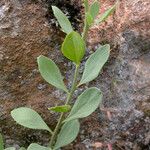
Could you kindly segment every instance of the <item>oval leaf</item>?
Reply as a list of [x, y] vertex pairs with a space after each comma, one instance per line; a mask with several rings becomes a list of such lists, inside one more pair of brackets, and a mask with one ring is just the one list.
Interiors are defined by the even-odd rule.
[[9, 147], [9, 148], [4, 149], [6, 150], [15, 150], [15, 148], [13, 147]]
[[75, 119], [83, 118], [88, 116], [96, 110], [96, 109], [99, 105], [102, 100], [102, 94], [100, 90], [94, 87], [92, 88], [90, 88], [85, 91], [79, 96], [72, 109], [69, 115], [65, 120], [64, 122], [69, 121]]
[[110, 50], [110, 46], [107, 44], [99, 48], [98, 49], [98, 50], [91, 55], [88, 59], [85, 64], [85, 68], [83, 74], [83, 75], [79, 84], [80, 85], [84, 84], [85, 83], [89, 82], [96, 78], [100, 72], [102, 68], [108, 59], [109, 58]]
[[91, 5], [90, 9], [90, 13], [94, 20], [96, 17], [99, 13], [100, 5], [99, 7], [99, 3], [100, 2], [96, 1]]
[[61, 48], [63, 55], [69, 59], [77, 64], [79, 64], [85, 53], [85, 43], [83, 39], [82, 38], [79, 33], [72, 31], [74, 32], [72, 32], [66, 36], [66, 37], [63, 43]]
[[73, 31], [72, 27], [70, 22], [66, 16], [60, 9], [55, 6], [52, 6], [52, 9], [55, 16], [61, 27], [64, 32], [68, 34]]
[[69, 105], [61, 105], [63, 106], [59, 106], [48, 108], [48, 109], [55, 112], [69, 112], [71, 108], [71, 106]]
[[96, 22], [98, 24], [104, 21], [115, 11], [116, 5], [117, 4], [114, 5], [103, 13], [100, 17]]
[[4, 150], [4, 147], [3, 138], [0, 132], [0, 150]]
[[39, 129], [46, 130], [50, 132], [52, 132], [45, 122], [43, 120], [39, 114], [35, 111], [29, 108], [23, 107], [19, 107], [21, 108], [13, 109], [15, 110], [11, 111], [11, 115], [16, 122], [21, 125], [28, 128], [35, 129]]
[[28, 150], [51, 150], [53, 149], [42, 146], [38, 145], [40, 144], [32, 143], [32, 145], [31, 143], [27, 149]]
[[68, 122], [67, 122], [63, 125], [59, 134], [58, 133], [58, 137], [56, 143], [54, 147], [54, 150], [58, 149], [59, 148], [69, 144], [70, 143], [75, 140], [79, 132], [80, 125], [78, 120], [73, 120]]
[[46, 57], [41, 55], [41, 56], [38, 57], [37, 60], [40, 73], [43, 78], [50, 84], [54, 86], [67, 92], [67, 90], [65, 84], [64, 84], [62, 76], [59, 69], [55, 63], [50, 59]]

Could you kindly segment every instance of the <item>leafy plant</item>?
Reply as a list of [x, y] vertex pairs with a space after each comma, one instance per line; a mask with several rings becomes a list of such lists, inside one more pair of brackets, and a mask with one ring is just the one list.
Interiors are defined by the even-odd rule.
[[[62, 45], [61, 50], [62, 54], [67, 58], [72, 61], [75, 65], [75, 69], [74, 76], [71, 89], [67, 89], [67, 87], [63, 81], [63, 78], [59, 69], [55, 63], [50, 59], [42, 55], [37, 58], [38, 66], [41, 75], [45, 80], [45, 81], [59, 89], [67, 93], [67, 98], [65, 104], [61, 106], [55, 106], [47, 109], [51, 111], [61, 113], [57, 124], [54, 130], [50, 129], [38, 113], [33, 110], [29, 108], [23, 107], [15, 109], [11, 111], [11, 115], [16, 122], [21, 125], [28, 128], [34, 129], [47, 130], [51, 135], [51, 139], [48, 147], [41, 146], [35, 143], [31, 143], [27, 149], [28, 150], [56, 150], [70, 143], [75, 140], [79, 132], [80, 126], [79, 119], [83, 118], [88, 116], [96, 110], [102, 100], [102, 92], [98, 89], [96, 87], [92, 87], [85, 90], [77, 99], [74, 105], [71, 107], [71, 102], [74, 92], [80, 85], [84, 84], [93, 80], [97, 77], [105, 63], [106, 63], [109, 57], [110, 51], [110, 46], [107, 44], [100, 47], [87, 59], [82, 77], [80, 81], [77, 80], [79, 72], [80, 65], [83, 57], [84, 57], [86, 48], [86, 39], [88, 31], [91, 25], [95, 23], [95, 18], [98, 16], [100, 7], [98, 1], [95, 2], [89, 6], [88, 0], [84, 0], [85, 12], [84, 28], [82, 35], [75, 31], [73, 29], [70, 22], [63, 12], [58, 8], [56, 6], [52, 6], [52, 9], [57, 20], [63, 32], [67, 34]], [[108, 16], [115, 10], [116, 4], [114, 6], [101, 15], [98, 22], [105, 21]], [[0, 136], [0, 150], [4, 150], [4, 148], [3, 143], [2, 136]], [[14, 150], [14, 148], [7, 148], [6, 150]], [[23, 147], [19, 150], [26, 150]]]

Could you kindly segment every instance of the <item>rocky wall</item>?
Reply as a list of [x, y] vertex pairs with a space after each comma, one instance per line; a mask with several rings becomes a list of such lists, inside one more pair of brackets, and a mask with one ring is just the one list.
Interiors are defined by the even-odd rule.
[[[121, 0], [114, 14], [105, 22], [97, 26], [92, 27], [89, 32], [88, 43], [88, 47], [84, 63], [90, 53], [94, 52], [99, 44], [111, 43], [111, 55], [109, 60], [105, 67], [97, 79], [89, 84], [89, 86], [96, 86], [102, 90], [104, 96], [103, 103], [97, 111], [89, 117], [81, 121], [81, 127], [80, 134], [74, 144], [65, 149], [93, 149], [93, 144], [97, 142], [102, 144], [102, 149], [106, 150], [109, 143], [115, 150], [148, 150], [150, 142], [150, 82], [150, 8], [150, 4], [149, 0]], [[62, 9], [68, 16], [73, 23], [74, 27], [79, 30], [82, 25], [80, 12], [81, 8], [81, 1], [65, 1], [15, 0], [1, 0], [0, 3], [0, 98], [0, 130], [4, 134], [6, 146], [14, 146], [18, 148], [20, 146], [26, 146], [32, 142], [37, 142], [47, 144], [50, 136], [45, 132], [29, 130], [16, 125], [10, 116], [10, 111], [15, 108], [22, 106], [26, 106], [31, 107], [40, 113], [46, 122], [53, 128], [57, 120], [58, 114], [50, 114], [46, 107], [48, 107], [63, 103], [66, 97], [64, 93], [50, 86], [41, 78], [37, 68], [36, 58], [41, 54], [48, 56], [56, 62], [60, 68], [62, 73], [66, 79], [71, 79], [74, 69], [72, 64], [62, 57], [60, 51], [60, 47], [64, 34], [58, 31], [59, 28], [55, 26], [55, 20], [50, 9], [50, 5], [56, 5]], [[104, 12], [107, 8], [114, 4], [114, 0], [108, 1], [101, 0], [101, 6], [100, 13]], [[75, 94], [75, 96], [83, 91], [85, 87], [83, 85]], [[70, 87], [70, 83], [65, 79], [65, 83]], [[79, 72], [82, 73], [83, 69], [83, 64]]]

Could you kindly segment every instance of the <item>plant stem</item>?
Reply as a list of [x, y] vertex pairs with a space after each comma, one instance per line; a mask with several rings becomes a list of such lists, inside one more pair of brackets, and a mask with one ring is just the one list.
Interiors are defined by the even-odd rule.
[[89, 28], [89, 26], [87, 22], [86, 14], [88, 13], [89, 9], [88, 1], [86, 0], [84, 0], [85, 13], [84, 26], [83, 30], [82, 37], [86, 43], [86, 39]]
[[82, 37], [84, 40], [85, 42], [86, 40], [87, 35], [89, 28], [89, 27], [87, 23], [86, 17], [85, 15], [84, 26]]
[[[68, 92], [66, 103], [67, 106], [69, 104], [72, 98], [73, 94], [76, 89], [77, 85], [77, 79], [79, 71], [80, 64], [79, 64], [77, 65], [76, 66], [76, 67], [73, 80], [72, 86], [70, 92], [69, 94]], [[55, 141], [58, 133], [61, 127], [63, 120], [65, 116], [65, 113], [61, 113], [60, 117], [56, 126], [52, 135], [50, 142], [50, 144], [49, 144], [51, 148], [52, 148]], [[89, 28], [86, 17], [85, 15], [84, 26], [84, 27], [82, 35], [83, 40], [86, 41], [86, 39]], [[87, 13], [89, 8], [88, 1], [86, 0], [84, 0], [85, 8], [85, 14]]]
[[[74, 92], [76, 88], [77, 83], [77, 79], [79, 70], [79, 66], [81, 65], [76, 65], [75, 74], [74, 72], [74, 77], [72, 85], [70, 92], [69, 94], [68, 92], [67, 99], [65, 105], [68, 105], [69, 104]], [[58, 133], [61, 126], [63, 120], [65, 116], [65, 113], [61, 113], [60, 117], [57, 124], [55, 128], [52, 136], [50, 142], [50, 144], [49, 144], [51, 148], [52, 148]]]
[[85, 12], [88, 12], [89, 8], [88, 0], [84, 0], [84, 2]]
[[68, 105], [69, 104], [74, 92], [76, 89], [77, 83], [77, 79], [79, 71], [79, 69], [80, 65], [76, 65], [74, 76], [74, 77], [71, 89], [70, 93], [68, 95], [67, 102], [66, 100], [66, 105]]

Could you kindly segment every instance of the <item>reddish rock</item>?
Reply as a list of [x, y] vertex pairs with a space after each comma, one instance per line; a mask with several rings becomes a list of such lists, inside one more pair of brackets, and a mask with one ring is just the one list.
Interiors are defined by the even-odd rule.
[[[56, 122], [58, 114], [51, 114], [47, 108], [53, 106], [61, 104], [66, 97], [64, 93], [58, 90], [45, 82], [41, 77], [38, 70], [36, 59], [41, 54], [49, 57], [57, 63], [63, 75], [66, 73], [65, 68], [68, 67], [72, 75], [72, 66], [66, 66], [68, 65], [64, 60], [60, 52], [60, 43], [62, 40], [63, 34], [56, 30], [56, 26], [51, 25], [54, 20], [50, 7], [53, 4], [63, 9], [63, 11], [69, 15], [77, 16], [74, 11], [79, 8], [76, 7], [80, 4], [75, 0], [69, 1], [62, 3], [58, 0], [59, 1], [48, 0], [50, 1], [32, 0], [7, 0], [1, 0], [0, 3], [0, 98], [0, 131], [4, 135], [6, 147], [15, 145], [14, 146], [18, 148], [18, 146], [23, 146], [27, 147], [30, 143], [38, 141], [45, 141], [42, 143], [48, 143], [50, 136], [44, 132], [26, 129], [16, 124], [13, 120], [10, 115], [10, 111], [18, 107], [24, 106], [32, 108], [41, 114], [44, 119], [52, 128]], [[73, 11], [69, 12], [71, 8]], [[65, 75], [68, 77], [69, 73]], [[67, 83], [67, 80], [64, 81]], [[76, 21], [74, 18], [74, 22]]]
[[[53, 58], [53, 52], [52, 47], [56, 37], [53, 32], [48, 25], [48, 21], [45, 16], [46, 14], [46, 10], [42, 4], [27, 1], [25, 2], [21, 2], [13, 0], [8, 1], [2, 0], [0, 2], [0, 65], [1, 63], [0, 70], [0, 113], [0, 131], [6, 136], [5, 139], [12, 139], [16, 141], [21, 137], [23, 137], [22, 130], [17, 130], [15, 123], [11, 118], [10, 113], [11, 110], [18, 107], [23, 106], [31, 107], [41, 113], [43, 112], [43, 117], [48, 120], [49, 117], [52, 117], [47, 109], [48, 106], [53, 106], [58, 103], [58, 101], [53, 94], [53, 87], [48, 85], [41, 77], [38, 71], [36, 59], [40, 54], [48, 56], [50, 54]], [[52, 127], [56, 119], [50, 122]], [[8, 144], [15, 144], [15, 142], [13, 143], [5, 142]], [[14, 128], [15, 127], [17, 132], [13, 132]], [[57, 56], [55, 55], [55, 61]]]
[[[107, 21], [97, 26], [92, 27], [89, 32], [89, 36], [88, 40], [90, 49], [99, 43], [104, 44], [109, 42], [112, 46], [111, 57], [102, 75], [92, 84], [94, 87], [95, 83], [99, 88], [100, 87], [104, 94], [103, 105], [104, 108], [100, 108], [104, 112], [100, 116], [100, 125], [94, 130], [104, 135], [98, 136], [93, 137], [95, 143], [95, 139], [97, 139], [97, 142], [111, 143], [114, 149], [135, 149], [133, 150], [141, 149], [139, 150], [147, 149], [150, 142], [147, 133], [150, 128], [149, 108], [150, 98], [150, 60], [150, 27], [150, 0], [122, 0], [117, 7], [115, 13], [109, 17]], [[101, 13], [114, 4], [114, 0], [110, 1], [101, 1]], [[107, 111], [111, 112], [111, 116], [112, 120], [110, 122], [107, 117]], [[85, 131], [88, 132], [91, 127], [90, 127]], [[105, 118], [106, 119], [102, 118], [105, 113]], [[108, 120], [107, 124], [105, 119]], [[92, 139], [91, 135], [89, 139]], [[90, 136], [91, 132], [87, 134], [89, 134]], [[90, 123], [90, 117], [89, 120]]]
[[[120, 1], [117, 6], [115, 13], [109, 17], [106, 21], [101, 24], [97, 26], [92, 27], [92, 28], [89, 33], [89, 41], [90, 45], [96, 44], [96, 43], [108, 41], [112, 42], [116, 44], [118, 41], [119, 35], [127, 29], [134, 30], [138, 35], [143, 36], [148, 38], [150, 36], [150, 32], [149, 28], [150, 24], [150, 4], [149, 0], [120, 0]], [[100, 3], [101, 3], [101, 7], [100, 14], [101, 14], [106, 10], [112, 6], [115, 2], [114, 0], [110, 1], [105, 1], [101, 0]], [[100, 16], [99, 14], [98, 18]]]

